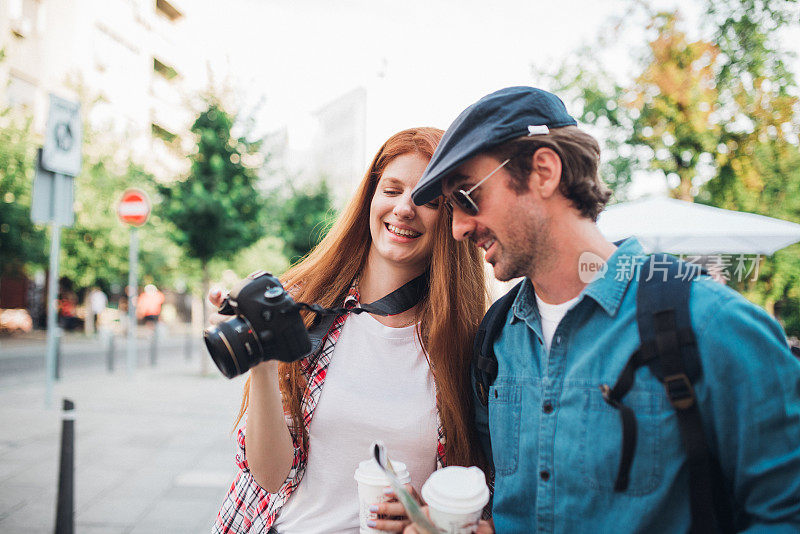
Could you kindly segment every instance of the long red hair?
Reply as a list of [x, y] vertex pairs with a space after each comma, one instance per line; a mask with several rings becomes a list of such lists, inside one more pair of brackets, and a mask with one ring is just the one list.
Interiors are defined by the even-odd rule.
[[[435, 226], [431, 260], [429, 291], [417, 307], [419, 324], [417, 333], [425, 351], [436, 382], [438, 409], [446, 437], [445, 458], [449, 465], [484, 465], [472, 419], [469, 368], [474, 335], [486, 309], [487, 299], [482, 256], [472, 243], [455, 241], [451, 235], [452, 212], [441, 201]], [[439, 129], [424, 127], [401, 131], [389, 138], [377, 152], [355, 194], [325, 238], [304, 258], [289, 269], [280, 279], [298, 301], [319, 303], [326, 307], [339, 306], [352, 282], [365, 266], [371, 243], [369, 227], [370, 204], [383, 171], [392, 160], [403, 154], [417, 154], [430, 159], [443, 134]], [[302, 437], [303, 446], [308, 447], [308, 435], [303, 423], [301, 404], [306, 385], [299, 362], [279, 364], [280, 385], [285, 411], [290, 414], [294, 433]], [[237, 425], [248, 408], [250, 378], [247, 379]], [[304, 320], [309, 327], [313, 314], [304, 314]]]

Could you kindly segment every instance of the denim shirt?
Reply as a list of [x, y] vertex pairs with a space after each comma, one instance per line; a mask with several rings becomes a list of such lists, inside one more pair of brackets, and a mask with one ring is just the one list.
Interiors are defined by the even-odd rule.
[[[688, 470], [676, 418], [662, 386], [646, 366], [637, 370], [635, 385], [623, 401], [635, 411], [638, 425], [638, 442], [627, 491], [617, 494], [613, 489], [621, 455], [621, 427], [619, 413], [603, 401], [599, 385], [613, 385], [627, 361], [640, 345], [635, 315], [637, 276], [631, 267], [643, 258], [641, 246], [632, 238], [621, 245], [607, 262], [608, 271], [587, 285], [555, 331], [549, 354], [544, 351], [540, 318], [531, 282], [525, 279], [494, 346], [499, 366], [497, 379], [489, 390], [488, 409], [476, 398], [476, 421], [484, 448], [495, 465], [493, 515], [497, 532], [579, 533], [624, 532], [673, 533], [688, 532], [690, 521]], [[782, 329], [768, 314], [725, 286], [704, 277], [692, 283], [690, 310], [703, 370], [695, 388], [707, 440], [730, 486], [741, 524], [757, 532], [800, 532], [800, 363], [790, 354]]]

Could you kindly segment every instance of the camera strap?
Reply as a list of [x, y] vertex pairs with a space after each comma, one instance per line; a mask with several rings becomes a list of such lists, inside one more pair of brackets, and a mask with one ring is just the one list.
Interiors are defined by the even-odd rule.
[[428, 288], [429, 278], [429, 272], [428, 271], [413, 279], [391, 293], [372, 303], [362, 305], [356, 308], [325, 308], [317, 304], [296, 303], [299, 307], [322, 315], [339, 315], [347, 313], [361, 313], [365, 312], [382, 316], [397, 315], [414, 307], [422, 298]]

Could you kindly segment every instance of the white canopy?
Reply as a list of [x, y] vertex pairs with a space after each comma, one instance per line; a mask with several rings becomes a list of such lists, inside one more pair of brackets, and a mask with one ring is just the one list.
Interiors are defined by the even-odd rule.
[[599, 217], [598, 226], [608, 240], [615, 241], [633, 236], [637, 237], [647, 252], [667, 252], [677, 254], [756, 254], [769, 255], [800, 240], [800, 224], [750, 213], [727, 210], [669, 198], [649, 198], [610, 206]]

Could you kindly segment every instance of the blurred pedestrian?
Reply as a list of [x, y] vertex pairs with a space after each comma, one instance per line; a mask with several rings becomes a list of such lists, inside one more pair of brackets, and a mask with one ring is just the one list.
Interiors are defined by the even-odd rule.
[[139, 295], [136, 307], [137, 313], [137, 317], [146, 324], [150, 323], [157, 324], [165, 299], [164, 294], [158, 290], [156, 286], [152, 284], [145, 285], [143, 292]]
[[99, 287], [94, 286], [87, 295], [86, 302], [86, 311], [87, 313], [85, 327], [86, 333], [89, 334], [96, 332], [100, 323], [100, 318], [108, 304], [108, 299], [105, 293]]
[[60, 327], [67, 331], [71, 331], [82, 327], [82, 321], [77, 315], [77, 306], [78, 302], [77, 295], [70, 289], [66, 289], [62, 291], [58, 300], [58, 323]]

